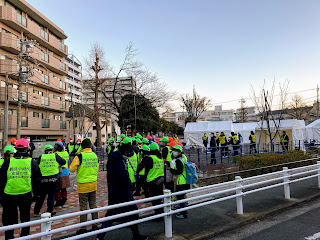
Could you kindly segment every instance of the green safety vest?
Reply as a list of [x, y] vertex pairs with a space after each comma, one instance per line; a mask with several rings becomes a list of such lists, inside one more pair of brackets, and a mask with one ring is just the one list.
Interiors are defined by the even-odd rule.
[[13, 157], [10, 160], [10, 161], [7, 173], [7, 182], [4, 191], [6, 194], [13, 195], [18, 195], [27, 193], [31, 191], [32, 190], [31, 177], [31, 166], [32, 158], [17, 159]]
[[150, 155], [150, 156], [153, 160], [153, 168], [149, 170], [146, 181], [149, 182], [151, 182], [159, 177], [164, 176], [164, 161], [156, 156], [154, 155]]
[[80, 153], [82, 156], [82, 161], [77, 171], [77, 182], [80, 183], [89, 183], [97, 181], [97, 177], [99, 168], [98, 159], [97, 155], [93, 152], [84, 152]]
[[41, 171], [42, 176], [50, 176], [55, 175], [59, 173], [59, 165], [57, 161], [56, 162], [56, 157], [55, 153], [52, 153], [48, 154], [42, 154], [40, 162], [39, 167]]
[[0, 159], [0, 169], [3, 164], [4, 162], [4, 159]]
[[166, 158], [166, 162], [167, 161], [171, 162], [172, 160], [170, 147], [169, 146], [165, 146], [165, 148], [168, 148], [168, 153]]
[[69, 154], [65, 151], [61, 152], [56, 152], [58, 155], [66, 161], [66, 164], [61, 167], [65, 168], [68, 168]]
[[256, 143], [256, 136], [254, 135], [250, 135], [251, 137], [251, 141], [254, 143]]
[[232, 142], [235, 146], [237, 143], [238, 139], [236, 135], [235, 135], [233, 136], [232, 137]]
[[[182, 158], [178, 158], [183, 164], [183, 170], [182, 174], [178, 175], [177, 184], [178, 185], [182, 185], [187, 184], [186, 179], [186, 165], [187, 159], [185, 155], [183, 153]], [[175, 163], [174, 169], [177, 170], [176, 165]]]
[[70, 154], [71, 154], [74, 149], [75, 145], [74, 145], [70, 143], [68, 145], [68, 150]]
[[127, 161], [129, 177], [132, 183], [135, 183], [136, 181], [135, 174], [137, 170], [138, 162], [138, 161], [136, 153], [134, 153], [134, 155], [128, 158]]
[[[76, 145], [75, 148], [77, 149], [76, 153], [76, 154], [80, 153], [81, 149], [81, 145]], [[79, 148], [77, 148], [77, 147], [78, 147]]]
[[[139, 159], [138, 161], [139, 165], [142, 161], [142, 153], [139, 153], [138, 157], [139, 156], [138, 160]], [[139, 175], [144, 176], [145, 174], [145, 168], [143, 168], [139, 173]], [[146, 156], [148, 155], [143, 155]]]
[[223, 134], [223, 136], [219, 136], [219, 141], [221, 145], [225, 144], [226, 142], [226, 138]]
[[[111, 152], [111, 146], [108, 146], [108, 154], [112, 153]], [[118, 150], [117, 147], [114, 147], [113, 153], [114, 152]]]

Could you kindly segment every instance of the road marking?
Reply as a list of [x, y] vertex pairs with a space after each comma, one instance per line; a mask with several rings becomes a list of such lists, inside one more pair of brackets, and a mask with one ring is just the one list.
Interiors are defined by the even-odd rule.
[[319, 233], [315, 233], [313, 236], [305, 237], [306, 240], [316, 240], [320, 239], [320, 231]]

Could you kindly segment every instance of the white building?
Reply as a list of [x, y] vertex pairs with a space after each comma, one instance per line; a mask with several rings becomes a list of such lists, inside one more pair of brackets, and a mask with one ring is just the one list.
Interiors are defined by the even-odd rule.
[[65, 97], [67, 101], [71, 102], [71, 94], [72, 96], [72, 101], [76, 103], [81, 103], [82, 101], [83, 94], [82, 81], [82, 65], [80, 61], [72, 54], [65, 58], [65, 62], [68, 66], [68, 74], [66, 75], [65, 82], [69, 84], [69, 94]]
[[249, 107], [244, 107], [244, 109], [238, 108], [237, 110], [236, 108], [235, 119], [238, 122], [242, 121], [243, 115], [244, 113], [246, 122], [257, 121], [260, 119], [257, 116], [257, 115], [259, 112], [257, 107], [253, 106]]
[[228, 110], [224, 110], [222, 109], [222, 105], [217, 105], [214, 110], [210, 110], [203, 112], [199, 118], [198, 117], [198, 122], [205, 121], [234, 121], [234, 115], [235, 111], [232, 109]]

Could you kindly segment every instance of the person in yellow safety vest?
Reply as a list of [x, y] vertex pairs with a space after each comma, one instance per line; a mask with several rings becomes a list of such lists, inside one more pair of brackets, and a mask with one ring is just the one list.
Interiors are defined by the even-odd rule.
[[121, 141], [119, 138], [116, 142], [116, 148], [118, 149], [120, 145]]
[[136, 138], [137, 145], [140, 150], [142, 149], [142, 141], [138, 138]]
[[[133, 186], [133, 190], [135, 189], [137, 178], [139, 178], [138, 171], [137, 173], [138, 161], [138, 156], [133, 150], [133, 155], [128, 158], [127, 161], [129, 177]], [[132, 143], [132, 140], [131, 141]]]
[[47, 203], [47, 212], [51, 213], [51, 216], [53, 216], [57, 213], [53, 211], [54, 206], [55, 196], [58, 184], [58, 180], [59, 168], [67, 163], [66, 160], [61, 157], [57, 154], [53, 153], [53, 149], [54, 149], [52, 145], [45, 145], [44, 150], [45, 154], [43, 154], [38, 158], [37, 162], [40, 168], [42, 176], [41, 180], [40, 189], [40, 193], [37, 197], [35, 206], [34, 211], [34, 216], [36, 217], [40, 216], [40, 211], [42, 207], [46, 197], [48, 196]]
[[202, 138], [204, 147], [207, 148], [208, 140], [208, 136], [206, 134], [205, 132]]
[[[170, 170], [173, 175], [176, 176], [175, 186], [175, 192], [183, 191], [186, 190], [190, 189], [190, 184], [187, 184], [186, 179], [186, 168], [187, 158], [183, 153], [183, 149], [181, 146], [177, 145], [173, 147], [172, 157], [173, 155], [173, 160], [171, 164], [170, 165]], [[184, 219], [188, 217], [188, 213], [187, 211], [183, 211], [183, 212], [177, 214], [176, 217], [180, 219]], [[186, 194], [180, 194], [182, 195], [177, 195], [177, 199], [180, 200], [184, 199], [185, 195]], [[180, 208], [184, 208], [188, 205], [185, 203], [180, 203]]]
[[146, 185], [145, 165], [146, 157], [149, 156], [150, 150], [149, 146], [145, 145], [143, 145], [141, 150], [140, 151], [139, 155], [138, 166], [137, 171], [139, 175], [139, 179], [137, 183], [136, 191], [134, 194], [134, 196], [140, 196], [141, 187], [144, 191], [145, 197], [149, 197], [148, 192]]
[[[171, 162], [172, 159], [171, 154], [171, 150], [169, 144], [169, 138], [165, 136], [160, 140], [162, 145], [162, 150], [161, 152], [163, 160], [166, 161]], [[165, 165], [165, 185], [166, 189], [173, 191], [173, 186], [172, 175], [167, 167]]]
[[142, 141], [142, 145], [149, 145], [149, 140], [147, 138], [143, 138]]
[[126, 136], [126, 135], [122, 133], [120, 136], [121, 140], [122, 142], [123, 140]]
[[[99, 168], [98, 158], [96, 154], [92, 151], [91, 147], [92, 143], [89, 139], [84, 139], [81, 144], [82, 149], [80, 153], [75, 157], [73, 161], [69, 167], [70, 172], [77, 172], [77, 191], [79, 195], [79, 199], [80, 211], [87, 210], [88, 204], [90, 209], [96, 208], [96, 202], [97, 180]], [[87, 214], [85, 214], [80, 216], [80, 222], [82, 223], [87, 221]], [[82, 234], [87, 232], [86, 227], [83, 227], [77, 231], [77, 234]], [[91, 214], [93, 219], [98, 219], [98, 213], [96, 212]], [[92, 227], [92, 230], [97, 230], [98, 227], [95, 223]]]
[[108, 142], [107, 153], [109, 157], [109, 153], [110, 154], [115, 151], [117, 151], [117, 149], [114, 144], [114, 138], [112, 137], [108, 139]]
[[54, 148], [55, 153], [59, 155], [62, 158], [66, 160], [66, 164], [61, 167], [61, 171], [58, 175], [58, 187], [55, 198], [56, 202], [55, 206], [53, 207], [59, 208], [63, 208], [67, 200], [67, 188], [70, 187], [69, 170], [68, 165], [69, 155], [67, 151], [65, 151], [63, 143], [59, 142], [56, 142]]
[[256, 136], [254, 132], [252, 130], [251, 133], [249, 137], [250, 143], [250, 150], [249, 154], [252, 154], [254, 150], [254, 153], [257, 153], [256, 146]]
[[[10, 159], [6, 159], [3, 164], [0, 171], [0, 181], [1, 203], [3, 207], [2, 221], [4, 226], [18, 224], [18, 208], [20, 212], [20, 219], [21, 223], [28, 222], [30, 221], [31, 204], [33, 198], [32, 191], [35, 197], [39, 194], [41, 178], [41, 173], [38, 164], [28, 154], [28, 141], [25, 139], [19, 139], [16, 143], [16, 148], [17, 152]], [[14, 230], [9, 230], [5, 232], [5, 239], [14, 239]], [[30, 226], [26, 227], [23, 227], [20, 236], [26, 236], [30, 234]]]
[[0, 159], [0, 169], [1, 167], [4, 162], [4, 161], [9, 160], [12, 156], [13, 158], [14, 151], [14, 147], [10, 145], [8, 147], [7, 145], [4, 149], [4, 158]]
[[228, 152], [227, 145], [227, 140], [225, 135], [224, 132], [220, 132], [222, 133], [219, 136], [219, 142], [221, 146], [221, 153], [223, 156], [227, 155], [227, 150]]
[[141, 134], [137, 134], [136, 137], [138, 139], [142, 140], [142, 138]]
[[77, 142], [75, 146], [75, 154], [79, 154], [82, 149], [81, 146], [81, 139], [79, 138], [78, 137]]
[[[151, 197], [161, 195], [163, 194], [164, 172], [164, 162], [160, 153], [158, 144], [154, 142], [155, 143], [149, 144], [150, 150], [149, 156], [146, 156], [144, 162], [145, 160], [145, 165], [141, 167], [145, 167], [146, 183], [147, 187], [149, 190], [149, 196]], [[161, 199], [156, 200], [152, 201], [152, 205], [155, 206], [161, 204]], [[163, 209], [161, 208], [162, 209], [157, 209], [155, 210], [155, 214], [159, 214], [163, 213]], [[155, 219], [155, 221], [163, 221], [163, 218], [158, 218], [160, 219]]]
[[281, 137], [281, 142], [283, 150], [283, 152], [288, 152], [289, 142], [289, 138], [287, 134], [286, 135], [286, 131], [283, 131], [283, 133]]
[[240, 155], [239, 154], [238, 150], [239, 146], [239, 142], [238, 139], [237, 134], [236, 134], [233, 132], [231, 132], [231, 136], [232, 136], [231, 138], [231, 142], [233, 146], [233, 148], [234, 156]]
[[219, 146], [220, 144], [219, 139], [220, 135], [217, 131], [215, 137], [216, 143], [217, 151], [219, 151]]

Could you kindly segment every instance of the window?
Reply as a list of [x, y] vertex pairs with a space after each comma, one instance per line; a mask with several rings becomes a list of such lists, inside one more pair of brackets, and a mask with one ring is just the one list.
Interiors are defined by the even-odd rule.
[[75, 128], [77, 128], [78, 124], [77, 125], [77, 120], [74, 121]]
[[39, 91], [35, 89], [33, 89], [33, 93], [43, 96], [43, 92], [41, 91]]
[[26, 27], [27, 25], [27, 19], [21, 15], [22, 14], [17, 11], [17, 21], [22, 25]]
[[92, 133], [90, 132], [88, 132], [88, 137], [92, 137]]
[[60, 69], [64, 71], [66, 70], [66, 65], [60, 61], [59, 64]]
[[48, 33], [43, 30], [45, 29], [41, 28], [41, 37], [48, 41]]
[[65, 46], [60, 40], [59, 45], [60, 51], [61, 49], [64, 53], [65, 51]]
[[27, 102], [28, 101], [27, 94], [26, 92], [21, 91], [21, 100]]
[[21, 127], [28, 127], [28, 118], [26, 117], [21, 117]]
[[47, 84], [49, 84], [49, 76], [44, 74], [42, 74], [41, 77], [41, 81]]
[[49, 60], [48, 57], [49, 59], [48, 54], [44, 53], [41, 49], [41, 60], [48, 62], [49, 62]]
[[56, 99], [57, 99], [61, 101], [61, 97], [56, 95], [53, 95], [53, 98]]
[[105, 138], [105, 134], [102, 134], [102, 138]]
[[33, 112], [33, 117], [38, 118], [44, 119], [43, 118], [43, 113]]
[[66, 103], [61, 101], [60, 104], [60, 109], [66, 109]]
[[60, 129], [66, 129], [66, 121], [60, 121]]
[[48, 119], [42, 119], [41, 124], [42, 122], [42, 128], [49, 128], [50, 126], [50, 120]]
[[42, 95], [41, 100], [41, 104], [47, 106], [49, 106], [49, 98], [47, 97], [43, 97]]
[[93, 130], [96, 130], [96, 126], [93, 126]]
[[[17, 115], [17, 110], [15, 109], [9, 109], [8, 112], [9, 115]], [[4, 108], [1, 108], [0, 110], [0, 114], [4, 114]]]
[[65, 91], [66, 87], [66, 83], [60, 80], [60, 89], [64, 89]]
[[57, 115], [54, 115], [53, 118], [55, 120], [61, 120], [61, 116]]

